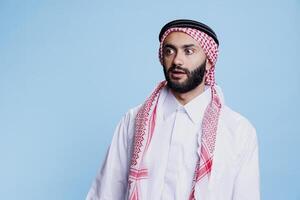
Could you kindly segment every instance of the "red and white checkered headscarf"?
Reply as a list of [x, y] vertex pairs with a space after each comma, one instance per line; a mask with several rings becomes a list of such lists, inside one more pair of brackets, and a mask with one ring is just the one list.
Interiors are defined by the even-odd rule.
[[[211, 86], [211, 91], [212, 97], [210, 102], [205, 111], [201, 128], [202, 133], [201, 136], [201, 145], [198, 150], [199, 158], [196, 165], [193, 182], [190, 195], [188, 200], [195, 200], [195, 185], [203, 179], [203, 177], [208, 176], [212, 170], [213, 158], [213, 154], [215, 147], [218, 121], [221, 108], [221, 103], [214, 86], [215, 84], [214, 70], [218, 54], [218, 46], [212, 38], [206, 34], [198, 30], [191, 28], [180, 28], [176, 27], [166, 30], [162, 37], [159, 52], [159, 57], [162, 64], [163, 57], [162, 53], [163, 41], [171, 32], [178, 31], [186, 33], [199, 42], [207, 57], [212, 66], [206, 76], [205, 84]], [[135, 132], [134, 141], [128, 180], [128, 200], [140, 200], [140, 190], [143, 186], [142, 181], [145, 181], [148, 177], [148, 168], [144, 162], [144, 157], [151, 142], [152, 136], [153, 136], [156, 122], [156, 111], [161, 90], [166, 86], [166, 81], [162, 81], [156, 88], [150, 96], [146, 100], [138, 112], [135, 121]]]

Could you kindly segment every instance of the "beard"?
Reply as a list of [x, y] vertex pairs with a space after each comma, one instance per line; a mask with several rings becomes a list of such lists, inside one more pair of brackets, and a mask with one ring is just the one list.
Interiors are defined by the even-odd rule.
[[[174, 65], [167, 70], [165, 66], [163, 66], [165, 78], [167, 82], [167, 86], [175, 92], [181, 93], [185, 93], [190, 91], [194, 89], [202, 83], [205, 75], [206, 67], [205, 69], [206, 64], [206, 60], [195, 69], [191, 71], [183, 67]], [[180, 83], [172, 81], [170, 77], [170, 73], [176, 70], [179, 70], [184, 72], [187, 76], [187, 78], [184, 82]]]

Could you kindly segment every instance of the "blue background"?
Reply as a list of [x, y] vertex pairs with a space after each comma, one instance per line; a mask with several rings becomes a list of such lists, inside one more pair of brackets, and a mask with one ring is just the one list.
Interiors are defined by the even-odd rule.
[[217, 32], [220, 42], [220, 54], [216, 69], [218, 83], [223, 89], [227, 104], [247, 117], [256, 126], [260, 148], [261, 187], [262, 199], [271, 200], [300, 200], [299, 186], [300, 172], [299, 150], [300, 142], [299, 128], [300, 96], [300, 63], [299, 59], [300, 33], [300, 0], [278, 0], [224, 1], [220, 0], [204, 1], [200, 0], [182, 1], [146, 1], [46, 0], [10, 1], [0, 0], [0, 7], [0, 199], [13, 200], [21, 199], [30, 200], [67, 200], [84, 199], [102, 162], [116, 125], [128, 109], [141, 103], [163, 77], [162, 69], [157, 58], [159, 29], [167, 22], [177, 18], [191, 18], [207, 23]]

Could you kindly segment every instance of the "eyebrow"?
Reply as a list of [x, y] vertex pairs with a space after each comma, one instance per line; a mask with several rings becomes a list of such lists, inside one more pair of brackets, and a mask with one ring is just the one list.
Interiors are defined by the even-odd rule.
[[[198, 47], [194, 44], [186, 44], [184, 45], [183, 45], [179, 48], [184, 48], [182, 49], [186, 48], [193, 47]], [[176, 46], [175, 45], [169, 44], [168, 43], [163, 46], [165, 49], [165, 47], [170, 48], [176, 49]]]

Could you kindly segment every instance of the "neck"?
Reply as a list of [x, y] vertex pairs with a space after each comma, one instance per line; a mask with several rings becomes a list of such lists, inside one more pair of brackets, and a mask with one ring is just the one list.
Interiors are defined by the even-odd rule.
[[178, 100], [181, 105], [185, 105], [193, 99], [205, 91], [205, 87], [204, 80], [201, 84], [194, 89], [185, 93], [179, 93], [175, 91], [174, 92], [171, 88], [171, 90], [176, 99]]

